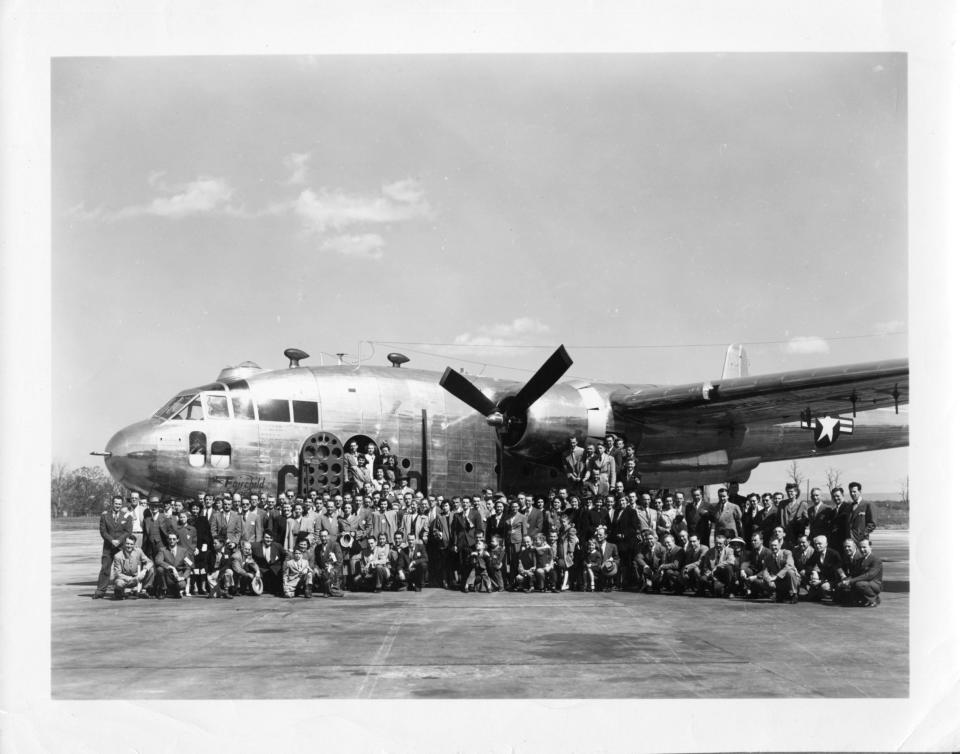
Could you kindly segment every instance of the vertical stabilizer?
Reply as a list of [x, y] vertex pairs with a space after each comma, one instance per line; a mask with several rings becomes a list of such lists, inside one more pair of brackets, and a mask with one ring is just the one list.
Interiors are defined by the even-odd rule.
[[749, 362], [745, 348], [740, 344], [732, 344], [728, 346], [720, 380], [725, 379], [744, 377], [749, 376]]

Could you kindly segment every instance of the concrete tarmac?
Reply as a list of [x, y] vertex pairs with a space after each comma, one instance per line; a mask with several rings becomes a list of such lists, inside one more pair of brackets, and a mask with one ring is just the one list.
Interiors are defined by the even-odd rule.
[[420, 593], [347, 593], [343, 599], [312, 598], [238, 597], [232, 600], [91, 600], [99, 567], [100, 541], [96, 530], [52, 532], [52, 694], [54, 699], [407, 698], [830, 698], [905, 697], [909, 694], [908, 532], [900, 530], [875, 531], [875, 551], [883, 559], [885, 588], [881, 605], [873, 609], [844, 608], [826, 603], [783, 604], [631, 593], [471, 594], [427, 588]]

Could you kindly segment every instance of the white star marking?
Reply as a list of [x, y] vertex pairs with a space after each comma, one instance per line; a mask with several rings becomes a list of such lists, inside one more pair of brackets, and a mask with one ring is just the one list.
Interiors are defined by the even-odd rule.
[[823, 417], [818, 420], [821, 426], [821, 433], [817, 439], [817, 442], [826, 439], [831, 439], [834, 427], [839, 423], [839, 419], [835, 419], [831, 417]]

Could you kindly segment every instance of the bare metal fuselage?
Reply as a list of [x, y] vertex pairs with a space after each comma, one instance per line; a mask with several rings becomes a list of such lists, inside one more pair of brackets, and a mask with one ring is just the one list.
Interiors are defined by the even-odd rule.
[[[514, 491], [541, 492], [561, 484], [560, 457], [571, 434], [586, 442], [612, 432], [635, 443], [642, 482], [652, 487], [676, 487], [742, 480], [761, 462], [897, 447], [907, 445], [907, 418], [886, 410], [858, 413], [856, 432], [825, 450], [815, 449], [809, 429], [801, 429], [798, 422], [741, 427], [735, 432], [642, 426], [614, 412], [609, 396], [636, 388], [625, 384], [568, 382], [554, 385], [530, 410], [522, 438], [509, 448], [499, 449], [496, 434], [483, 417], [439, 387], [437, 373], [403, 368], [343, 367], [303, 367], [246, 374], [242, 385], [257, 406], [266, 401], [317, 403], [315, 421], [267, 421], [259, 410], [253, 419], [242, 419], [233, 409], [219, 419], [205, 409], [200, 419], [151, 418], [122, 429], [108, 442], [106, 464], [112, 476], [129, 489], [172, 496], [193, 496], [202, 492], [271, 492], [296, 487], [306, 441], [322, 432], [334, 436], [344, 445], [352, 438], [388, 443], [414, 487], [450, 494], [474, 493], [484, 487]], [[483, 392], [496, 399], [516, 389], [516, 382], [471, 378]], [[226, 406], [238, 388], [226, 379], [182, 394], [227, 395]], [[202, 438], [203, 457], [197, 452]]]

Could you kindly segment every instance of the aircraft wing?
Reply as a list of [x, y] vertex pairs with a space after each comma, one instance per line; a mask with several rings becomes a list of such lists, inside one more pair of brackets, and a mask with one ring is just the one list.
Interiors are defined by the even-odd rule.
[[900, 405], [908, 402], [909, 369], [907, 359], [803, 370], [673, 386], [651, 386], [613, 393], [611, 402], [614, 412], [625, 418], [645, 424], [706, 428], [765, 423], [774, 424], [798, 420], [808, 411], [815, 417]]

